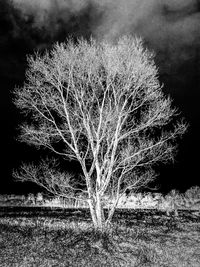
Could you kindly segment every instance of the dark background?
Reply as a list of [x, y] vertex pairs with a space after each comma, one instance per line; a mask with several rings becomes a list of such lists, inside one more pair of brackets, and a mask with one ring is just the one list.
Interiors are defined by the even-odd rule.
[[[21, 120], [21, 116], [12, 103], [12, 94], [14, 87], [21, 87], [25, 79], [26, 61], [26, 55], [31, 54], [36, 50], [50, 49], [53, 43], [57, 41], [64, 41], [68, 36], [88, 38], [92, 36], [99, 39], [105, 38], [112, 40], [123, 34], [136, 34], [142, 36], [147, 46], [156, 52], [155, 58], [160, 74], [159, 78], [161, 83], [164, 83], [164, 91], [172, 97], [174, 102], [190, 125], [187, 133], [179, 143], [179, 151], [174, 163], [166, 166], [161, 166], [158, 170], [160, 174], [156, 182], [160, 187], [159, 191], [166, 192], [174, 188], [183, 192], [191, 186], [200, 185], [199, 165], [200, 137], [200, 9], [200, 1], [193, 0], [99, 0], [10, 0], [0, 0], [0, 120], [1, 160], [0, 193], [24, 193], [42, 191], [34, 184], [14, 182], [12, 178], [12, 170], [20, 165], [20, 161], [37, 160], [40, 156], [40, 152], [16, 141], [17, 129]], [[66, 169], [77, 170], [78, 166], [72, 162], [65, 165]]]

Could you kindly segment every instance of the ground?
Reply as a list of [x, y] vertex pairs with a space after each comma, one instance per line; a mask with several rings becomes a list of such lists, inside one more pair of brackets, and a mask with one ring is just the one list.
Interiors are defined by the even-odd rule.
[[102, 234], [93, 230], [88, 210], [74, 210], [64, 211], [60, 209], [50, 210], [14, 210], [0, 210], [0, 267], [19, 267], [40, 266], [45, 267], [49, 266], [82, 267], [120, 266], [129, 267], [143, 266], [152, 267], [180, 267], [200, 267], [200, 218], [194, 214], [185, 211], [179, 212], [179, 217], [167, 216], [163, 213], [156, 211], [129, 211], [131, 210], [122, 211], [118, 210], [115, 215], [113, 222], [113, 228], [106, 233]]

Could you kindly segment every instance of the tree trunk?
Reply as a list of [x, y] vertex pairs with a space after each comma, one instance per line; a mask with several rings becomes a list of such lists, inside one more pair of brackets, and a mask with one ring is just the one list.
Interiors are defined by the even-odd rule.
[[112, 205], [110, 211], [109, 209], [108, 216], [106, 222], [106, 226], [107, 228], [110, 224], [113, 217], [115, 211], [118, 204], [119, 198], [117, 198]]
[[105, 219], [103, 207], [102, 202], [102, 200], [98, 193], [96, 195], [96, 213], [98, 225], [98, 228], [102, 233], [105, 229]]
[[105, 221], [104, 210], [102, 205], [102, 201], [99, 195], [100, 194], [96, 194], [96, 196], [95, 200], [93, 199], [88, 200], [90, 211], [90, 212], [92, 219], [95, 230], [100, 230], [102, 232], [106, 231], [105, 230]]
[[95, 229], [97, 228], [97, 219], [95, 209], [95, 203], [94, 199], [90, 199], [88, 200], [90, 211], [90, 212], [92, 219], [93, 224]]

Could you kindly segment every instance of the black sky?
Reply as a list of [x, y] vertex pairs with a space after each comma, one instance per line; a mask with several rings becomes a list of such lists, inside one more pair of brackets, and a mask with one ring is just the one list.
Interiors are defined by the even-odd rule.
[[[136, 34], [143, 37], [147, 46], [156, 52], [156, 62], [159, 68], [160, 80], [165, 85], [164, 91], [174, 99], [174, 103], [179, 109], [190, 125], [188, 132], [179, 144], [179, 151], [175, 163], [159, 168], [160, 174], [158, 181], [161, 187], [161, 191], [167, 191], [174, 188], [184, 191], [191, 186], [200, 184], [199, 164], [200, 140], [200, 33], [200, 1], [195, 0], [94, 0], [0, 0], [0, 107], [1, 129], [0, 134], [1, 142], [1, 170], [0, 193], [23, 192], [36, 190], [36, 186], [14, 183], [11, 178], [12, 169], [17, 167], [22, 160], [39, 158], [40, 153], [16, 141], [17, 133], [17, 127], [20, 122], [20, 115], [12, 103], [12, 92], [15, 86], [20, 86], [24, 83], [26, 64], [26, 55], [31, 54], [36, 50], [50, 49], [52, 44], [57, 41], [63, 41], [69, 36], [89, 38], [91, 35], [100, 40], [105, 38], [111, 41], [123, 34]], [[67, 167], [73, 169], [74, 165], [70, 163]]]

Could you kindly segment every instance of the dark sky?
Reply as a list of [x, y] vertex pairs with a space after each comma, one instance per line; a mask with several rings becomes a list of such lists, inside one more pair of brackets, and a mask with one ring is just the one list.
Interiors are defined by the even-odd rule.
[[[39, 158], [40, 153], [16, 141], [17, 133], [16, 129], [20, 122], [20, 115], [12, 103], [12, 92], [15, 86], [23, 85], [26, 66], [26, 55], [38, 50], [49, 49], [54, 42], [63, 41], [69, 36], [89, 38], [92, 34], [94, 38], [113, 40], [123, 34], [139, 35], [143, 37], [147, 46], [156, 52], [156, 62], [159, 68], [160, 80], [165, 85], [164, 91], [174, 99], [174, 103], [179, 109], [190, 125], [187, 133], [179, 144], [179, 151], [174, 164], [164, 166], [159, 169], [160, 175], [157, 181], [162, 191], [166, 191], [175, 188], [183, 192], [192, 185], [200, 185], [199, 163], [200, 141], [200, 47], [200, 0], [84, 0], [0, 0], [0, 89], [1, 129], [0, 133], [1, 141], [1, 166], [0, 193], [22, 192], [38, 190], [32, 184], [24, 185], [20, 183], [14, 183], [11, 178], [12, 169], [17, 167], [22, 160]], [[71, 162], [67, 167], [73, 169]]]

